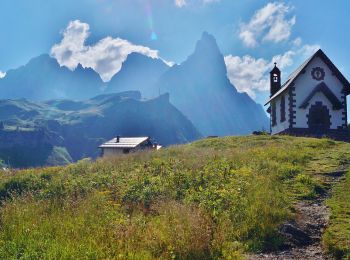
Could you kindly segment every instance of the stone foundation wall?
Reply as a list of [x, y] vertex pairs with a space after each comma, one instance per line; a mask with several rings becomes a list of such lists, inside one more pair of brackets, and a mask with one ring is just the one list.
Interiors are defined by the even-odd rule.
[[350, 131], [347, 129], [331, 129], [324, 131], [321, 133], [317, 133], [310, 129], [306, 128], [289, 128], [277, 134], [282, 135], [287, 135], [304, 137], [325, 138], [330, 138], [335, 140], [340, 141], [350, 142]]

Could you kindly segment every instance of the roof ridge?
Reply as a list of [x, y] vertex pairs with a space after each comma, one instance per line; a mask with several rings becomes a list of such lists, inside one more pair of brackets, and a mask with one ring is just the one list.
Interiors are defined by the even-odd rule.
[[344, 85], [347, 90], [346, 94], [350, 94], [350, 83], [328, 57], [322, 50], [320, 47], [316, 52], [307, 59], [295, 70], [289, 75], [287, 79], [282, 86], [280, 90], [275, 93], [265, 104], [265, 106], [270, 103], [270, 102], [288, 89], [292, 84], [295, 80], [316, 56], [319, 56], [323, 61], [338, 78]]

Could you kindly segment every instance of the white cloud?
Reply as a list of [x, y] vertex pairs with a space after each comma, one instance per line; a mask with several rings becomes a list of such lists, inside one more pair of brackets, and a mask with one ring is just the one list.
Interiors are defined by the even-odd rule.
[[191, 3], [192, 4], [208, 4], [216, 2], [218, 2], [221, 0], [174, 0], [175, 5], [180, 8], [185, 6]]
[[4, 72], [0, 71], [0, 79], [5, 77], [6, 76], [6, 72]]
[[298, 53], [300, 53], [304, 56], [310, 56], [315, 53], [318, 49], [320, 49], [321, 46], [317, 44], [311, 45], [305, 44], [307, 45], [302, 46], [298, 51]]
[[175, 5], [178, 7], [182, 7], [186, 5], [187, 3], [187, 1], [185, 0], [175, 0]]
[[130, 53], [135, 52], [140, 53], [153, 58], [159, 58], [158, 51], [144, 46], [132, 44], [132, 43], [126, 40], [119, 38], [106, 37], [97, 42], [95, 45], [85, 45], [85, 42], [90, 34], [89, 25], [78, 20], [70, 22], [68, 26], [63, 33], [63, 38], [61, 42], [53, 46], [51, 50], [51, 55], [58, 61], [61, 66], [65, 66], [72, 70], [80, 63], [84, 67], [90, 67], [100, 74], [101, 78], [105, 81], [109, 81], [113, 75], [117, 73], [120, 69], [122, 64]]
[[248, 55], [242, 57], [229, 55], [225, 57], [225, 61], [227, 69], [227, 73], [230, 80], [232, 84], [236, 87], [239, 92], [245, 92], [254, 98], [255, 96], [255, 91], [260, 90], [266, 90], [267, 82], [265, 75], [269, 67], [269, 62], [262, 58], [256, 59]]
[[305, 45], [300, 48], [289, 50], [282, 54], [274, 56], [270, 61], [262, 58], [255, 58], [249, 55], [246, 55], [242, 57], [229, 55], [225, 57], [225, 61], [227, 69], [227, 74], [230, 81], [240, 92], [245, 92], [253, 98], [255, 98], [258, 91], [269, 91], [269, 72], [273, 67], [275, 62], [277, 62], [279, 69], [288, 71], [292, 65], [295, 65], [295, 61], [301, 62], [308, 57], [312, 55], [315, 51], [319, 49], [319, 45]]
[[287, 18], [289, 14], [293, 8], [292, 7], [281, 2], [275, 2], [273, 3], [269, 3], [261, 9], [257, 10], [253, 16], [248, 23], [242, 23], [240, 26], [239, 37], [247, 47], [257, 47], [260, 41], [268, 41], [277, 43], [286, 40], [290, 37], [292, 28], [296, 22], [296, 17]]
[[281, 70], [288, 67], [292, 65], [294, 61], [293, 60], [293, 59], [297, 53], [295, 51], [289, 50], [285, 52], [285, 53], [274, 56], [271, 61], [270, 66], [275, 62], [279, 65], [278, 66]]
[[209, 3], [207, 4], [211, 3], [218, 2], [221, 0], [203, 0], [203, 3]]
[[296, 37], [298, 38], [294, 39], [292, 43], [294, 44], [292, 45], [299, 46], [302, 44], [302, 39], [300, 37]]

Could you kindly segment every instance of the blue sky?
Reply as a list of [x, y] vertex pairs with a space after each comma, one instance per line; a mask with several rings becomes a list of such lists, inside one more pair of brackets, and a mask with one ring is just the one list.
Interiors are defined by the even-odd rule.
[[[85, 66], [97, 67], [107, 80], [112, 72], [118, 70], [118, 64], [124, 57], [121, 53], [132, 50], [180, 64], [193, 51], [195, 43], [200, 37], [203, 31], [207, 31], [215, 36], [226, 61], [230, 79], [240, 91], [246, 91], [261, 104], [267, 96], [266, 74], [275, 59], [282, 67], [285, 77], [305, 59], [315, 49], [320, 46], [346, 76], [350, 79], [350, 54], [348, 50], [350, 39], [347, 29], [350, 24], [348, 17], [349, 1], [334, 1], [298, 0], [294, 1], [228, 0], [71, 0], [1, 0], [0, 9], [0, 71], [5, 72], [9, 69], [25, 64], [29, 59], [44, 53], [51, 53], [60, 59], [60, 63], [72, 67], [79, 61]], [[68, 47], [64, 40], [64, 32], [74, 41], [86, 41], [76, 51], [70, 60], [64, 61], [62, 57]], [[101, 67], [102, 62], [98, 62], [90, 57], [105, 55], [106, 61], [111, 62], [106, 49], [111, 46], [119, 51], [113, 64]], [[71, 31], [67, 32], [67, 26], [71, 23]], [[110, 66], [114, 69], [109, 71]]]

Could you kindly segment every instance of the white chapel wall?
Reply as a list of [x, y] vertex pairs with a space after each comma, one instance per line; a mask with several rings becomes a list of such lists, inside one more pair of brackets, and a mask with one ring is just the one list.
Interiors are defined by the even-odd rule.
[[324, 68], [325, 76], [323, 81], [334, 94], [341, 101], [343, 85], [334, 74], [333, 76], [332, 73], [328, 67], [320, 58], [316, 57], [306, 68], [306, 72], [298, 77], [295, 82], [295, 92], [296, 108], [294, 108], [296, 112], [295, 128], [308, 128], [307, 120], [308, 120], [306, 115], [309, 113], [309, 109], [311, 105], [315, 104], [316, 101], [320, 101], [327, 106], [330, 112], [331, 118], [331, 129], [337, 129], [338, 126], [342, 126], [342, 113], [343, 109], [337, 110], [333, 110], [332, 106], [326, 97], [322, 93], [318, 93], [310, 100], [309, 104], [306, 109], [298, 108], [301, 104], [318, 84], [320, 84], [322, 81], [318, 81], [313, 79], [311, 75], [312, 68], [319, 67]]
[[281, 106], [280, 108], [281, 103], [281, 99], [282, 95], [281, 95], [275, 99], [276, 109], [276, 125], [274, 126], [272, 126], [272, 134], [275, 134], [283, 131], [289, 127], [289, 96], [288, 92], [287, 92], [283, 94], [285, 97], [285, 121], [281, 122]]

